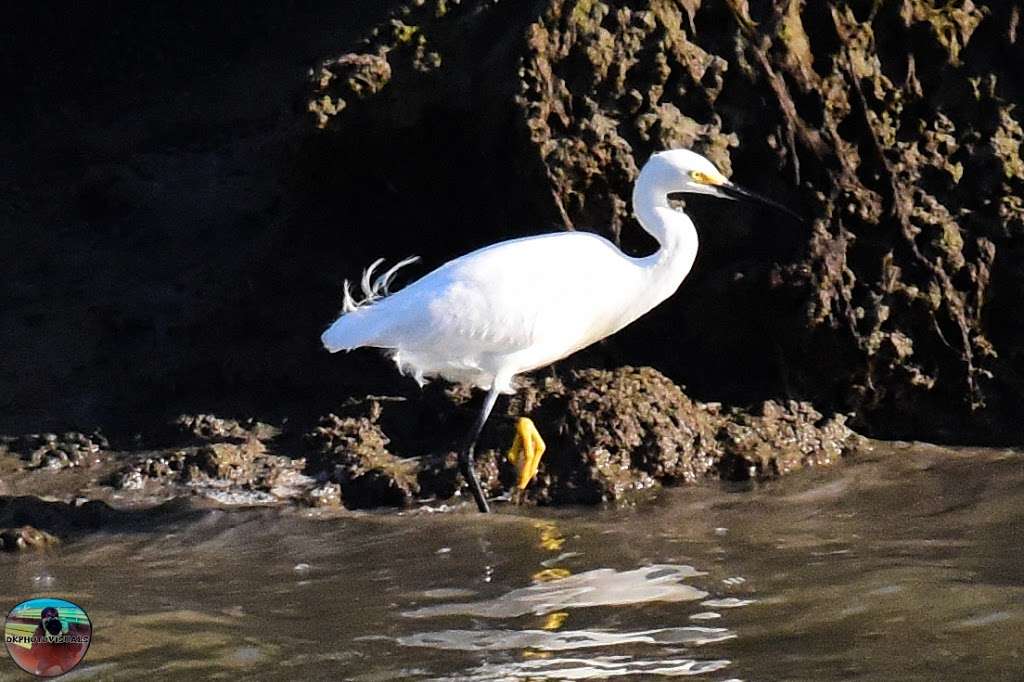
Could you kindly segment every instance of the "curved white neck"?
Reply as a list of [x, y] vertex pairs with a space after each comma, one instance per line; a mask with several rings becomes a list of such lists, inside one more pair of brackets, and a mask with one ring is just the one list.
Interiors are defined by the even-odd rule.
[[660, 248], [655, 254], [641, 260], [657, 284], [664, 285], [669, 290], [666, 296], [674, 292], [693, 266], [698, 247], [697, 232], [691, 219], [685, 214], [669, 206], [668, 195], [673, 189], [657, 170], [645, 168], [635, 183], [632, 199], [634, 211], [641, 226], [658, 241]]

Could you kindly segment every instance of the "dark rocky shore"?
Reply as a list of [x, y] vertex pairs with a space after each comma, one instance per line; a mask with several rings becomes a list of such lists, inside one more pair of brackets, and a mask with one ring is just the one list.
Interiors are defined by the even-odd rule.
[[532, 415], [550, 447], [525, 503], [633, 502], [661, 486], [712, 480], [756, 482], [803, 467], [834, 463], [874, 437], [1012, 446], [1024, 440], [1024, 162], [1023, 11], [1015, 1], [651, 0], [645, 2], [422, 0], [404, 3], [220, 4], [76, 9], [44, 2], [4, 10], [15, 29], [1, 65], [17, 96], [0, 129], [0, 237], [5, 286], [0, 289], [0, 433], [0, 524], [3, 547], [46, 545], [54, 539], [24, 525], [62, 534], [44, 510], [60, 504], [99, 523], [119, 507], [197, 493], [215, 502], [358, 508], [446, 503], [461, 490], [453, 448], [473, 416], [470, 393], [436, 383], [421, 391], [372, 350], [331, 357], [318, 346], [319, 333], [341, 306], [341, 285], [377, 257], [423, 256], [418, 275], [469, 249], [501, 239], [559, 229], [595, 229], [635, 255], [655, 248], [630, 215], [629, 188], [649, 153], [688, 146], [708, 156], [736, 181], [789, 206], [807, 221], [694, 198], [687, 206], [702, 236], [697, 265], [676, 297], [618, 335], [525, 380], [517, 396], [502, 400], [482, 442], [479, 469], [492, 496], [510, 492], [515, 475], [504, 457], [516, 415]]

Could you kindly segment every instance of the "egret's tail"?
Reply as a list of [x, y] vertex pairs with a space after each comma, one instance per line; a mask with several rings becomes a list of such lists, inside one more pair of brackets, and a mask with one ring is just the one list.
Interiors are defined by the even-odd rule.
[[371, 344], [377, 334], [380, 321], [367, 314], [373, 304], [389, 294], [389, 287], [398, 270], [420, 259], [414, 255], [399, 262], [372, 280], [374, 270], [383, 262], [382, 258], [375, 261], [364, 271], [360, 283], [363, 296], [362, 300], [357, 300], [352, 296], [350, 284], [346, 279], [344, 283], [344, 292], [341, 316], [322, 334], [321, 340], [325, 348], [332, 353], [342, 350], [349, 350]]

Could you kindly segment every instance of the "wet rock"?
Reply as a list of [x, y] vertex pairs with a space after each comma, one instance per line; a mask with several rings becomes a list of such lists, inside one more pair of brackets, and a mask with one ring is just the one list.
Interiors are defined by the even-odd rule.
[[0, 551], [13, 552], [44, 549], [60, 543], [59, 539], [47, 532], [26, 525], [19, 528], [6, 528], [0, 529]]
[[380, 506], [408, 506], [419, 493], [417, 478], [417, 464], [414, 460], [398, 458], [386, 449], [389, 440], [377, 423], [381, 413], [380, 403], [372, 402], [367, 416], [343, 418], [333, 414], [323, 417], [316, 429], [305, 437], [310, 452], [308, 472], [326, 474], [333, 481], [339, 484], [344, 504], [351, 509]]
[[[505, 454], [514, 436], [514, 421], [520, 416], [531, 416], [548, 446], [535, 481], [517, 498], [542, 504], [636, 503], [650, 497], [659, 487], [719, 480], [769, 480], [808, 466], [832, 465], [861, 446], [863, 440], [846, 426], [843, 415], [824, 416], [808, 403], [764, 401], [750, 408], [724, 408], [719, 404], [694, 401], [666, 376], [649, 367], [624, 367], [613, 370], [586, 369], [569, 371], [563, 378], [527, 379], [507, 403], [501, 401], [479, 444], [476, 468], [484, 490], [496, 497], [514, 490], [516, 473]], [[447, 499], [464, 489], [456, 453], [443, 447], [416, 459], [419, 493], [422, 498]], [[381, 413], [376, 414], [362, 422], [346, 422], [350, 432], [370, 428], [362, 442], [370, 441], [372, 448], [383, 447], [385, 436], [374, 428]], [[448, 406], [435, 402], [435, 409], [472, 412], [476, 405], [465, 391], [447, 392]]]
[[122, 490], [141, 490], [145, 488], [146, 477], [138, 468], [129, 468], [115, 473], [109, 482], [115, 489]]
[[325, 508], [337, 508], [342, 506], [341, 486], [336, 483], [327, 482], [310, 489], [305, 496], [305, 501], [310, 507]]
[[614, 370], [575, 370], [563, 381], [548, 378], [528, 400], [536, 401], [535, 420], [543, 436], [549, 439], [539, 478], [541, 482], [536, 495], [540, 502], [575, 502], [590, 503], [624, 499], [664, 483], [693, 482], [705, 476], [713, 465], [712, 450], [717, 420], [682, 393], [679, 387], [652, 368], [625, 368]]
[[677, 385], [652, 368], [625, 367], [614, 370], [576, 370], [563, 380], [548, 379], [527, 389], [509, 405], [510, 414], [529, 414], [549, 445], [536, 480], [526, 494], [541, 503], [595, 503], [603, 501], [628, 501], [653, 488], [712, 479], [774, 478], [806, 466], [833, 464], [860, 443], [841, 415], [826, 419], [809, 404], [791, 401], [783, 405], [768, 401], [747, 410], [697, 402], [689, 399]]
[[[281, 500], [291, 500], [302, 494], [312, 481], [301, 474], [305, 466], [305, 460], [268, 453], [260, 441], [252, 439], [243, 444], [214, 443], [200, 448], [185, 457], [182, 481], [203, 491], [233, 489], [244, 491], [265, 493]], [[239, 501], [245, 499], [245, 494], [238, 496]], [[256, 496], [259, 500], [268, 499], [261, 496]]]
[[32, 495], [17, 496], [0, 498], [0, 527], [16, 529], [26, 526], [60, 537], [64, 537], [73, 532], [95, 530], [120, 514], [102, 502], [79, 499], [72, 503], [48, 500], [44, 500]]
[[9, 450], [20, 453], [30, 468], [47, 468], [56, 470], [74, 467], [89, 466], [98, 463], [103, 456], [101, 452], [110, 448], [107, 439], [97, 431], [89, 435], [72, 431], [61, 434], [52, 433], [30, 434], [10, 439], [6, 446]]
[[241, 422], [237, 420], [220, 418], [209, 414], [199, 414], [195, 415], [182, 415], [177, 418], [175, 425], [184, 432], [201, 441], [208, 442], [226, 442], [243, 443], [253, 439], [264, 441], [270, 440], [280, 435], [280, 429], [264, 423], [251, 419]]
[[130, 463], [114, 474], [111, 483], [115, 488], [125, 490], [138, 490], [144, 488], [147, 481], [152, 480], [162, 483], [172, 482], [180, 479], [183, 475], [188, 454], [186, 450], [177, 450], [141, 457]]
[[[462, 492], [467, 496], [471, 495], [459, 470], [457, 453], [452, 451], [424, 455], [420, 461], [417, 482], [424, 497], [442, 500], [447, 500]], [[477, 467], [477, 474], [481, 481], [482, 489], [491, 495], [500, 493], [503, 488], [496, 463], [498, 455], [492, 451], [485, 451], [484, 458], [476, 461], [489, 464], [486, 477]]]
[[832, 465], [839, 461], [841, 457], [859, 444], [859, 438], [850, 431], [842, 414], [825, 418], [808, 403], [790, 401], [781, 404], [773, 401], [767, 401], [747, 411], [732, 410], [725, 416], [716, 434], [718, 459], [715, 466], [721, 476], [728, 480], [771, 479], [807, 467]]
[[[483, 487], [492, 498], [507, 496], [537, 504], [632, 504], [651, 497], [661, 486], [699, 483], [721, 479], [764, 481], [805, 467], [832, 465], [861, 444], [840, 415], [825, 416], [807, 403], [764, 401], [744, 410], [696, 401], [662, 373], [648, 367], [611, 369], [569, 370], [561, 378], [525, 379], [516, 394], [499, 402], [477, 448], [476, 468]], [[241, 442], [215, 442], [179, 449], [119, 454], [127, 461], [104, 482], [123, 492], [116, 497], [129, 500], [128, 491], [150, 500], [195, 494], [226, 505], [296, 504], [328, 508], [404, 507], [468, 496], [454, 450], [479, 407], [480, 394], [438, 383], [423, 392], [420, 400], [378, 396], [346, 401], [336, 414], [326, 415], [304, 439], [305, 459], [278, 455], [253, 436]], [[506, 456], [518, 417], [531, 416], [548, 446], [536, 479], [521, 493], [515, 489], [516, 471]], [[48, 515], [30, 517], [54, 523]], [[26, 523], [26, 517], [14, 517], [16, 523]], [[63, 508], [45, 508], [47, 515]]]
[[184, 464], [184, 473], [186, 480], [198, 480], [204, 478], [220, 479], [235, 482], [251, 482], [256, 475], [262, 456], [267, 451], [260, 441], [252, 439], [240, 445], [228, 443], [214, 443], [201, 447], [194, 453], [186, 457]]
[[262, 442], [250, 436], [249, 440], [239, 443], [217, 442], [198, 447], [154, 453], [136, 457], [113, 475], [108, 483], [119, 490], [162, 490], [169, 494], [191, 491], [230, 504], [261, 504], [300, 500], [316, 483], [302, 473], [306, 460], [269, 453]]
[[[651, 496], [662, 486], [718, 480], [769, 480], [805, 467], [832, 465], [861, 445], [861, 439], [845, 425], [844, 416], [825, 417], [808, 403], [765, 401], [745, 410], [691, 400], [676, 384], [655, 369], [624, 367], [613, 370], [573, 370], [561, 378], [527, 379], [509, 402], [500, 402], [479, 444], [476, 468], [482, 486], [493, 498], [513, 491], [517, 474], [505, 454], [514, 437], [514, 423], [519, 416], [531, 416], [548, 445], [536, 479], [519, 498], [542, 504], [635, 503]], [[403, 423], [382, 416], [391, 406], [374, 403], [370, 415], [360, 418], [327, 417], [309, 440], [320, 449], [335, 453], [358, 475], [375, 466], [374, 478], [354, 484], [352, 474], [343, 469], [336, 475], [362, 496], [360, 507], [381, 504], [376, 495], [407, 505], [410, 498], [446, 500], [463, 491], [464, 483], [458, 469], [456, 453], [442, 446], [416, 459], [402, 459], [386, 451], [388, 438], [378, 426], [383, 420], [400, 429]], [[476, 404], [466, 392], [444, 392], [450, 402], [433, 404], [437, 410], [472, 414]], [[396, 478], [408, 486], [399, 497], [394, 491]], [[334, 464], [337, 459], [326, 459], [319, 466]]]
[[59, 541], [66, 543], [84, 535], [104, 529], [115, 529], [133, 533], [154, 531], [162, 525], [179, 529], [183, 523], [196, 520], [203, 512], [183, 499], [168, 501], [161, 504], [132, 509], [117, 509], [102, 501], [79, 497], [70, 502], [41, 499], [35, 495], [0, 496], [0, 525], [4, 538], [4, 546], [45, 547]]

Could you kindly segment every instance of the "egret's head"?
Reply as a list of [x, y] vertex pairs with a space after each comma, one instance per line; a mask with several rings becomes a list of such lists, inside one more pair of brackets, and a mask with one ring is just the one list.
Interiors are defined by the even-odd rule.
[[787, 208], [770, 199], [738, 187], [721, 173], [712, 162], [698, 153], [685, 149], [674, 149], [657, 153], [651, 156], [644, 170], [645, 174], [649, 168], [658, 178], [658, 183], [670, 193], [679, 193], [702, 194], [726, 199], [751, 201], [767, 205], [784, 212], [798, 220], [803, 220]]
[[715, 166], [710, 160], [695, 152], [685, 149], [674, 149], [653, 154], [648, 163], [663, 175], [672, 192], [705, 194], [713, 196], [725, 196], [720, 189], [729, 185], [729, 181]]

